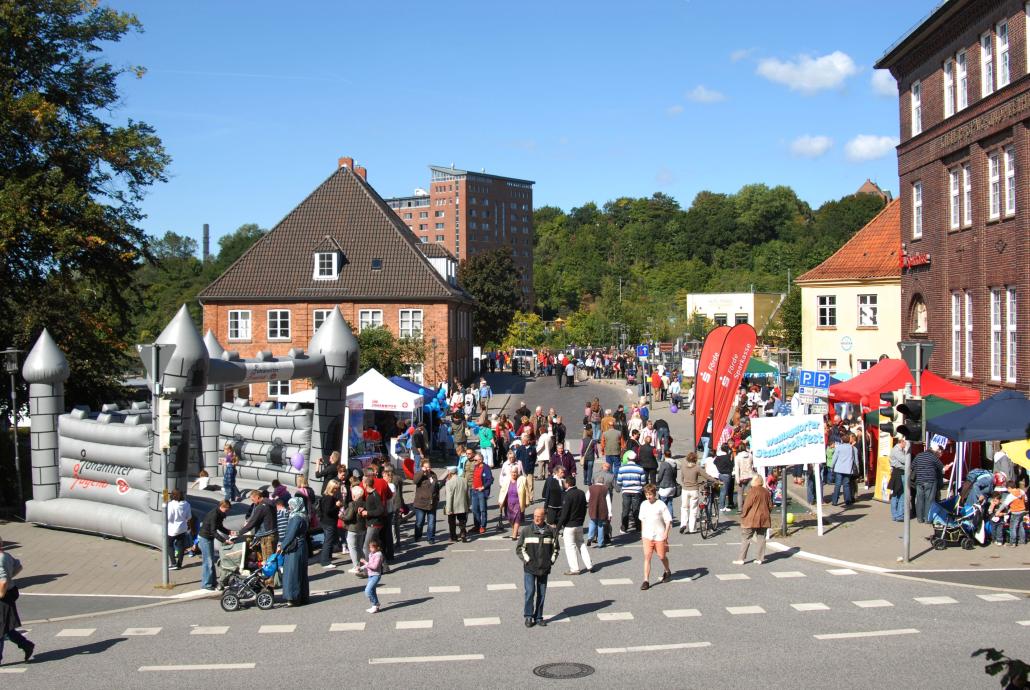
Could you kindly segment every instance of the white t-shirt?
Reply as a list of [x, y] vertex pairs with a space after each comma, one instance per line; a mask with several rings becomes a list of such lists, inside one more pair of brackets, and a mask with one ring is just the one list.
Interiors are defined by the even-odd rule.
[[192, 517], [190, 504], [185, 501], [169, 501], [167, 505], [168, 513], [168, 521], [167, 530], [168, 536], [175, 536], [187, 532], [188, 528], [188, 521]]
[[567, 377], [572, 377], [575, 373], [575, 365], [570, 361], [568, 365], [566, 365], [565, 369], [565, 373]]
[[659, 542], [665, 538], [667, 527], [672, 524], [671, 514], [665, 503], [657, 499], [652, 503], [646, 497], [641, 504], [639, 512], [639, 518], [641, 526], [641, 538]]

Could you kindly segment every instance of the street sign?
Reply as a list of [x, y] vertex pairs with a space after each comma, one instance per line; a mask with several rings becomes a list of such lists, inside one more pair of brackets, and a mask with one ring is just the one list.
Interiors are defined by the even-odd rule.
[[637, 357], [645, 358], [649, 357], [649, 346], [645, 344], [641, 344], [636, 347], [636, 353]]
[[830, 376], [829, 372], [822, 371], [802, 370], [799, 377], [799, 387], [821, 389], [828, 391], [830, 384]]
[[659, 351], [663, 353], [670, 353], [674, 351], [674, 343], [669, 343], [663, 342], [659, 344]]
[[812, 414], [828, 414], [828, 404], [825, 402], [821, 402], [809, 405], [809, 412]]

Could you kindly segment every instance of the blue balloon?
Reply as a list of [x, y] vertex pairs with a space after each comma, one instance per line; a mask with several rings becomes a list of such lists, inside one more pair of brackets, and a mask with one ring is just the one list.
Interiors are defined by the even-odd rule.
[[418, 392], [420, 395], [424, 395], [425, 393], [425, 392], [424, 388], [419, 387]]

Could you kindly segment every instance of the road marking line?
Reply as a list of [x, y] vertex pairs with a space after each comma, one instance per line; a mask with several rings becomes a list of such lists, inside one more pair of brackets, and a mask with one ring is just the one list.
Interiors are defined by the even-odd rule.
[[487, 584], [487, 591], [517, 590], [517, 587], [515, 583], [499, 583], [495, 584]]
[[850, 568], [839, 568], [835, 569], [828, 569], [827, 572], [832, 575], [839, 576], [856, 575], [858, 572]]
[[777, 578], [801, 578], [806, 577], [805, 573], [798, 571], [781, 571], [777, 572], [771, 572], [772, 575]]
[[149, 628], [127, 628], [122, 634], [122, 636], [151, 636], [156, 635], [163, 629], [160, 627], [153, 627]]
[[221, 670], [232, 670], [255, 669], [256, 663], [226, 663], [224, 664], [210, 664], [176, 665], [144, 666], [138, 668], [138, 672], [156, 672], [179, 671], [198, 671]]
[[891, 607], [895, 606], [891, 602], [881, 599], [876, 599], [872, 600], [860, 600], [851, 602], [855, 605], [861, 608], [870, 608]]
[[613, 621], [618, 621], [633, 620], [634, 618], [632, 612], [599, 612], [597, 615], [599, 620], [608, 622]]
[[446, 662], [451, 661], [473, 661], [486, 659], [483, 654], [467, 654], [465, 655], [429, 656], [403, 657], [383, 658], [369, 658], [369, 665], [393, 664], [416, 663]]
[[1022, 621], [1017, 621], [1017, 624], [1023, 626], [1030, 626], [1030, 620], [1026, 620]]
[[698, 617], [702, 615], [698, 609], [673, 609], [671, 610], [663, 610], [664, 615], [669, 618]]
[[0, 668], [0, 674], [17, 674], [24, 673], [28, 668]]
[[459, 549], [455, 548], [457, 549], [450, 549], [450, 551], [455, 552], [474, 552], [477, 550], [475, 549]]
[[433, 620], [428, 620], [398, 621], [396, 624], [396, 629], [400, 630], [407, 629], [429, 629], [433, 627]]
[[[571, 623], [571, 618], [562, 614], [557, 614], [547, 619], [547, 623]], [[558, 617], [562, 615], [564, 617]]]
[[726, 545], [734, 545], [738, 546], [741, 545], [741, 542], [727, 542]]
[[798, 611], [818, 611], [829, 610], [830, 607], [823, 603], [819, 602], [814, 602], [810, 603], [805, 603], [791, 604], [792, 608]]
[[825, 634], [819, 634], [813, 635], [814, 639], [823, 640], [847, 639], [886, 636], [891, 636], [913, 634], [917, 634], [921, 631], [907, 627], [906, 629], [899, 629], [875, 631], [860, 632]]
[[1011, 594], [1005, 593], [998, 593], [994, 594], [978, 594], [977, 596], [983, 600], [989, 602], [1012, 601], [1018, 600], [1020, 598]]
[[608, 654], [665, 651], [698, 648], [703, 648], [711, 646], [711, 642], [703, 642], [679, 643], [656, 645], [650, 645], [610, 648], [599, 648], [595, 650], [599, 654]]
[[601, 585], [605, 586], [628, 585], [634, 584], [632, 578], [613, 578], [611, 579], [600, 579], [599, 581]]
[[915, 597], [914, 600], [923, 605], [939, 605], [956, 604], [959, 602], [950, 596], [932, 596], [930, 597]]
[[457, 593], [461, 591], [460, 586], [430, 586], [427, 590], [431, 593]]
[[485, 617], [483, 618], [465, 618], [464, 623], [465, 627], [496, 625], [500, 625], [500, 617]]
[[95, 632], [96, 628], [71, 628], [69, 629], [64, 629], [57, 633], [54, 637], [89, 637]]
[[698, 543], [693, 543], [693, 546], [718, 546], [720, 545], [716, 543], [706, 542], [696, 542]]
[[505, 552], [512, 551], [512, 549], [508, 548], [487, 548], [482, 550], [485, 552]]
[[377, 589], [377, 594], [400, 594], [402, 590], [398, 587], [382, 587]]
[[276, 634], [291, 633], [295, 632], [297, 626], [294, 624], [267, 624], [259, 627], [258, 634]]
[[735, 615], [763, 614], [767, 612], [760, 606], [753, 605], [751, 606], [740, 606], [726, 607], [726, 609], [730, 614]]
[[554, 581], [550, 581], [548, 584], [548, 589], [552, 588], [573, 587], [574, 583], [568, 580], [558, 580]]
[[55, 597], [101, 598], [120, 598], [165, 600], [177, 598], [178, 596], [137, 595], [115, 594], [68, 593], [52, 593], [30, 592], [20, 592], [20, 596]]
[[199, 626], [193, 628], [190, 633], [192, 635], [219, 635], [226, 634], [229, 629], [229, 626]]
[[727, 574], [716, 574], [715, 576], [718, 580], [722, 581], [737, 580], [748, 580], [751, 578], [747, 574], [741, 573], [731, 573]]
[[366, 622], [355, 622], [353, 623], [335, 623], [331, 624], [329, 632], [336, 632], [365, 631]]

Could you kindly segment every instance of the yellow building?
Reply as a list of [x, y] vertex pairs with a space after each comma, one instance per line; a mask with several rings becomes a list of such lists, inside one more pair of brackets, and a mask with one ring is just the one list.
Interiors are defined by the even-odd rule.
[[687, 314], [700, 314], [720, 325], [733, 325], [747, 323], [753, 326], [760, 337], [764, 335], [767, 327], [785, 298], [783, 293], [761, 293], [748, 292], [744, 293], [699, 293], [687, 295]]
[[796, 280], [801, 289], [802, 309], [802, 364], [804, 369], [827, 371], [855, 376], [874, 365], [882, 355], [897, 357], [897, 343], [901, 338], [900, 203], [895, 199], [828, 259]]

